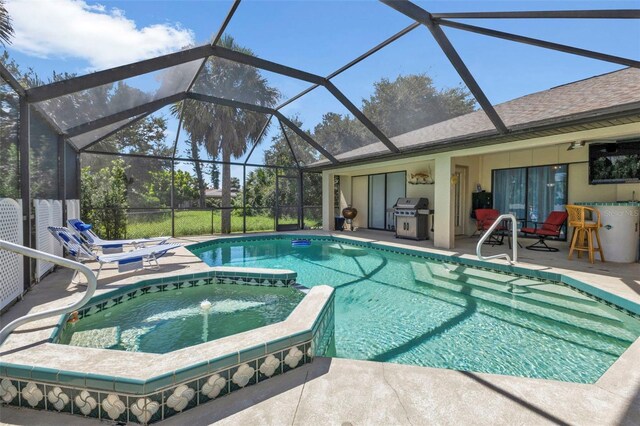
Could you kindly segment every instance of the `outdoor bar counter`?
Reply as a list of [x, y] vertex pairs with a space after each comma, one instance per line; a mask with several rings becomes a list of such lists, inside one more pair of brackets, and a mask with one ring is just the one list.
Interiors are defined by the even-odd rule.
[[639, 257], [640, 233], [640, 202], [629, 201], [631, 202], [583, 202], [574, 204], [596, 208], [600, 211], [602, 226], [599, 232], [606, 261], [625, 263], [637, 262]]

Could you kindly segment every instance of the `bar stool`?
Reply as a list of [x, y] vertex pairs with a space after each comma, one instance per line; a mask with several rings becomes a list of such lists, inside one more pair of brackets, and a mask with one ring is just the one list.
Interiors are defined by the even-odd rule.
[[[567, 205], [566, 207], [568, 214], [568, 226], [574, 227], [571, 242], [568, 258], [571, 259], [573, 252], [577, 250], [579, 259], [583, 251], [588, 252], [590, 263], [594, 263], [596, 250], [600, 255], [601, 261], [605, 263], [605, 258], [603, 252], [599, 236], [599, 229], [602, 225], [601, 223], [599, 210], [590, 207], [573, 205]], [[585, 220], [586, 216], [586, 212], [591, 212], [591, 220]], [[597, 248], [593, 244], [593, 233], [597, 241]]]

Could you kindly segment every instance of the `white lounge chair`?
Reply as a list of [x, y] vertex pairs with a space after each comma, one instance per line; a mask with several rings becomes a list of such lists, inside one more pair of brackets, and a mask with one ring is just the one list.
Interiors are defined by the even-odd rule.
[[98, 255], [92, 252], [77, 235], [75, 235], [68, 229], [64, 227], [48, 227], [48, 229], [55, 239], [63, 245], [68, 251], [70, 255], [74, 257], [76, 261], [90, 260], [97, 261], [100, 265], [96, 278], [98, 277], [104, 264], [111, 263], [117, 263], [119, 272], [123, 272], [141, 269], [145, 268], [145, 261], [148, 268], [156, 270], [159, 268], [158, 259], [169, 251], [181, 246], [180, 244], [161, 244], [135, 249], [131, 251], [114, 254], [108, 254]]
[[147, 243], [165, 244], [171, 237], [163, 237], [147, 238], [120, 240], [103, 240], [91, 230], [92, 225], [84, 223], [81, 219], [69, 219], [67, 222], [71, 230], [82, 238], [91, 249], [95, 249], [100, 248], [104, 254], [123, 253], [123, 245], [132, 245], [137, 248], [145, 247]]

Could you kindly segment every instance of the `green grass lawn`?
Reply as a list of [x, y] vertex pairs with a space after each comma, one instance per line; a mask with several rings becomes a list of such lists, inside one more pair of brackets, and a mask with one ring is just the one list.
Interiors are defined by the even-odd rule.
[[[220, 233], [221, 226], [221, 213], [217, 211], [193, 211], [175, 211], [175, 236], [208, 235]], [[156, 212], [132, 213], [128, 215], [126, 238], [142, 238], [163, 235], [171, 235], [171, 211], [166, 211]], [[246, 216], [246, 232], [275, 231], [275, 226], [274, 218], [269, 215]], [[243, 216], [232, 214], [231, 219], [232, 233], [243, 232]], [[321, 220], [305, 218], [305, 227], [316, 227], [320, 225]], [[296, 219], [284, 218], [280, 223], [297, 223]]]

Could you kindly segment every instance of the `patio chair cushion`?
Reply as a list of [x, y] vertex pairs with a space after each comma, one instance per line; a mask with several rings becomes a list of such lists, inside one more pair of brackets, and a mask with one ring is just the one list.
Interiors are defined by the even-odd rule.
[[[475, 212], [477, 223], [478, 230], [484, 231], [489, 229], [500, 215], [500, 212], [496, 209], [476, 209]], [[501, 224], [495, 229], [500, 230], [504, 230], [507, 228]]]

